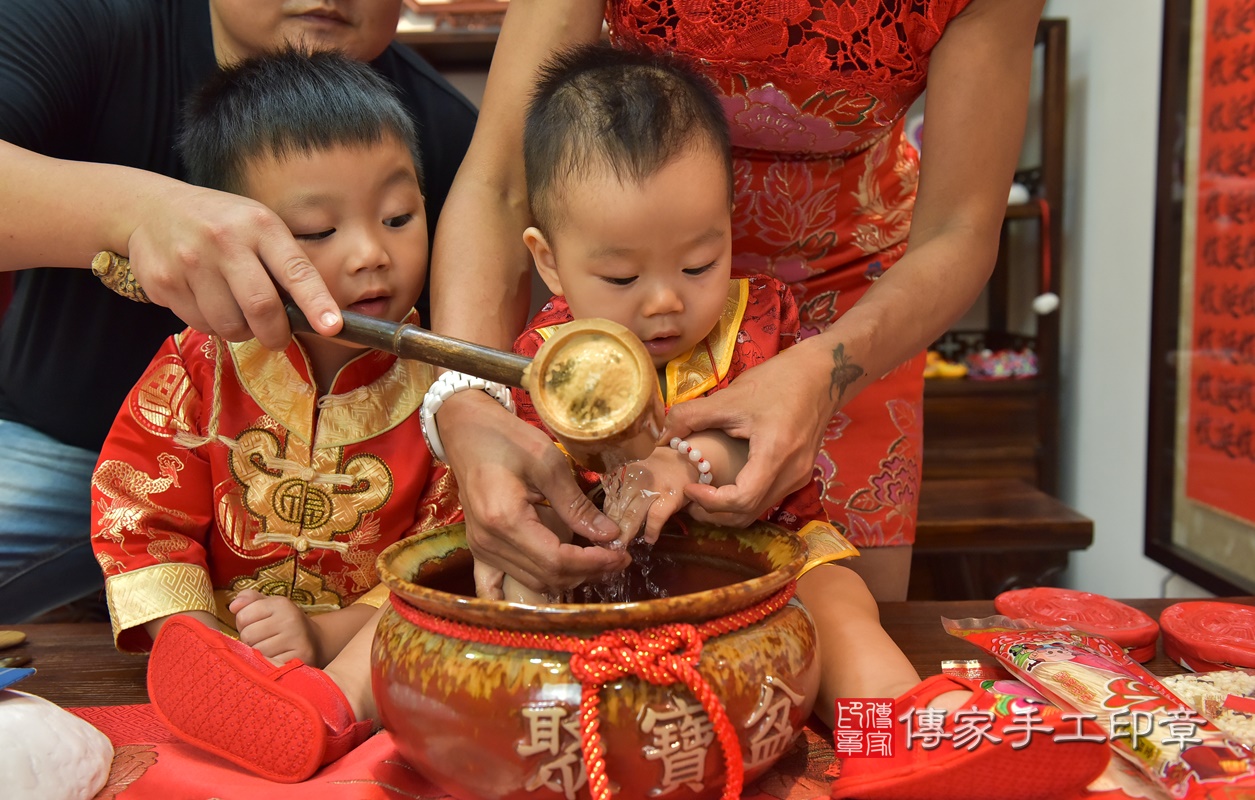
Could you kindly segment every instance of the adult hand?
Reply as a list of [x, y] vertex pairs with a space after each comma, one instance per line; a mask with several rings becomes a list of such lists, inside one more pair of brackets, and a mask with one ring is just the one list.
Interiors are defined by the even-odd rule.
[[483, 392], [466, 391], [449, 398], [438, 411], [437, 422], [449, 464], [457, 480], [466, 520], [468, 545], [480, 566], [476, 570], [478, 589], [489, 590], [498, 569], [533, 591], [550, 594], [571, 588], [590, 578], [625, 568], [631, 560], [625, 552], [565, 543], [541, 521], [535, 506], [546, 501], [563, 523], [580, 536], [599, 543], [617, 538], [620, 529], [582, 493], [565, 458], [546, 434], [509, 414]]
[[314, 266], [294, 239], [283, 221], [267, 207], [242, 196], [176, 183], [147, 207], [143, 222], [133, 230], [127, 243], [131, 269], [152, 301], [167, 307], [192, 327], [236, 342], [256, 337], [266, 348], [284, 348], [291, 337], [280, 289], [287, 292], [320, 334], [331, 335], [340, 329], [340, 316], [337, 304]]
[[[793, 347], [742, 373], [726, 388], [710, 396], [678, 404], [668, 412], [661, 440], [677, 437], [686, 438], [693, 432], [718, 428], [731, 437], [749, 440], [749, 459], [734, 483], [716, 487], [689, 483], [684, 493], [692, 502], [687, 511], [696, 519], [738, 527], [747, 525], [776, 503], [811, 480], [818, 451], [833, 408], [828, 393], [830, 377], [823, 369], [816, 369], [801, 347]], [[789, 391], [779, 391], [782, 386], [790, 387]]]

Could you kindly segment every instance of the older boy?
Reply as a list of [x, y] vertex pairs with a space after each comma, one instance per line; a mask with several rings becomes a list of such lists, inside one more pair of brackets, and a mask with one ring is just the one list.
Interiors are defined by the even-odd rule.
[[[7, 243], [0, 251], [0, 270], [17, 270], [15, 295], [0, 328], [0, 546], [0, 622], [20, 622], [100, 589], [100, 576], [88, 543], [89, 477], [115, 412], [163, 339], [189, 325], [234, 341], [256, 337], [271, 349], [286, 346], [288, 330], [274, 282], [290, 292], [321, 332], [337, 327], [336, 305], [280, 219], [253, 200], [191, 185], [174, 145], [182, 103], [218, 66], [288, 43], [341, 51], [370, 65], [395, 84], [423, 135], [428, 229], [433, 225], [474, 128], [475, 109], [411, 49], [393, 42], [401, 0], [337, 0], [333, 3], [245, 0], [7, 0], [0, 4], [0, 186], [0, 225]], [[112, 293], [86, 269], [95, 252], [107, 249], [127, 255], [154, 305], [138, 304]]]
[[[93, 480], [93, 544], [102, 568], [118, 646], [140, 650], [167, 625], [150, 662], [149, 693], [160, 715], [184, 738], [278, 780], [299, 780], [370, 735], [372, 723], [347, 714], [344, 698], [326, 674], [302, 665], [326, 666], [362, 630], [369, 637], [387, 589], [379, 585], [375, 562], [382, 549], [410, 533], [461, 518], [447, 469], [413, 444], [421, 437], [418, 407], [434, 375], [427, 365], [304, 333], [280, 353], [252, 340], [235, 344], [189, 329], [167, 340], [115, 419]], [[365, 65], [338, 54], [287, 51], [237, 62], [212, 78], [189, 106], [179, 148], [196, 182], [253, 198], [284, 220], [340, 307], [394, 321], [409, 319], [425, 281], [428, 250], [417, 141], [412, 122], [385, 80]], [[238, 630], [242, 646], [218, 631]], [[278, 724], [297, 715], [306, 725]]]

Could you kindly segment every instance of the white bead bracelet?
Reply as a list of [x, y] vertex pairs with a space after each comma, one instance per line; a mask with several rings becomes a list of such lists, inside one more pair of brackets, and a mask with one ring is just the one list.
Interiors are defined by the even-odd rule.
[[699, 472], [699, 483], [708, 485], [712, 483], [713, 479], [710, 462], [704, 458], [699, 450], [693, 447], [686, 441], [674, 436], [670, 441], [670, 447], [689, 458], [696, 466]]

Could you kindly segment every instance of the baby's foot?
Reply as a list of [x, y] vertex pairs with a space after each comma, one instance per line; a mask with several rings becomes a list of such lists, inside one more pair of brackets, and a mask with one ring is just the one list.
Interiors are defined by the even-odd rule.
[[374, 733], [372, 721], [358, 721], [346, 696], [326, 673], [294, 659], [277, 668], [258, 651], [195, 620], [177, 615], [164, 624], [154, 644], [148, 667], [148, 692], [158, 717], [180, 738], [267, 778], [282, 782], [299, 782], [313, 775], [322, 765], [336, 760]]

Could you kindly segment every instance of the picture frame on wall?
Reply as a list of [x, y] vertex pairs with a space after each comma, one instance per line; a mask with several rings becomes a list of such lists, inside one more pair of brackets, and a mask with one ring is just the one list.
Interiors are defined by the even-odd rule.
[[1165, 0], [1152, 315], [1145, 555], [1201, 586], [1220, 595], [1255, 593], [1255, 0]]

